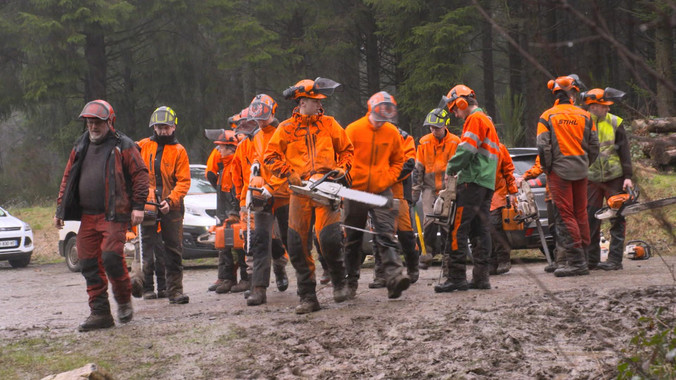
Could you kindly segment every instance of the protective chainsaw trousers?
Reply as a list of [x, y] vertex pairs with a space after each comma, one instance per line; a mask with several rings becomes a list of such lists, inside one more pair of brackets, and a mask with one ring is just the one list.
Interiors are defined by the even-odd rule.
[[[253, 261], [252, 282], [252, 287], [268, 287], [270, 282], [271, 263], [273, 258], [278, 259], [284, 255], [284, 248], [287, 242], [289, 214], [289, 200], [285, 198], [274, 198], [272, 205], [263, 210], [254, 213], [254, 219], [255, 227], [254, 236], [252, 240]], [[279, 233], [282, 238], [283, 245], [277, 244], [273, 244], [273, 236], [273, 229], [275, 225], [275, 219], [279, 228]]]
[[[158, 234], [157, 228], [157, 224], [142, 227], [143, 248], [144, 258], [149, 255], [153, 254], [155, 245], [162, 242], [164, 243], [167, 290], [168, 296], [172, 298], [183, 293], [183, 286], [182, 281], [183, 277], [182, 254], [183, 222], [183, 210], [173, 210], [161, 216], [161, 230]], [[144, 274], [147, 276], [146, 266], [144, 264]]]
[[572, 181], [564, 180], [553, 171], [547, 175], [552, 200], [558, 212], [556, 221], [557, 243], [565, 252], [567, 265], [575, 267], [583, 267], [586, 263], [586, 258], [584, 252], [584, 248], [590, 243], [589, 228], [589, 222], [587, 214], [587, 179]]
[[[604, 206], [604, 201], [610, 197], [622, 193], [624, 178], [620, 177], [607, 182], [595, 182], [589, 181], [587, 188], [588, 193], [587, 198], [588, 202], [587, 209], [589, 223], [590, 237], [590, 241], [586, 248], [586, 255], [589, 267], [593, 267], [600, 262], [600, 229], [602, 221], [594, 217], [595, 213]], [[610, 242], [608, 256], [608, 261], [618, 263], [622, 262], [624, 247], [626, 223], [626, 219], [621, 216], [610, 218]]]
[[82, 274], [86, 281], [89, 306], [92, 314], [110, 314], [110, 306], [107, 292], [109, 279], [111, 284], [115, 300], [119, 304], [125, 304], [131, 301], [131, 283], [123, 252], [128, 222], [114, 222], [106, 221], [103, 213], [94, 215], [88, 214], [83, 214], [77, 236], [76, 243], [79, 259], [82, 265]]

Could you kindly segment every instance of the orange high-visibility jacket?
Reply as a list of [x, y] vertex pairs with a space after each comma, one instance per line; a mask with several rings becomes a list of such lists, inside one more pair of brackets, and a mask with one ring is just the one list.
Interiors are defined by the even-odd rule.
[[596, 128], [588, 112], [571, 104], [560, 103], [557, 99], [554, 106], [543, 113], [540, 117], [537, 128], [537, 144], [543, 168], [548, 173], [553, 170], [558, 176], [565, 180], [574, 181], [587, 177], [588, 168], [598, 155], [599, 149], [599, 143], [596, 132]]
[[348, 172], [352, 166], [354, 151], [353, 146], [340, 124], [332, 117], [321, 114], [308, 116], [299, 114], [297, 107], [293, 113], [292, 117], [280, 123], [269, 142], [264, 157], [264, 162], [273, 174], [281, 178], [286, 178], [293, 172], [297, 173], [302, 179], [306, 180], [316, 173], [325, 173], [337, 168]]
[[392, 186], [393, 198], [398, 199], [404, 199], [404, 190], [403, 181], [410, 177], [412, 171], [415, 164], [416, 150], [413, 136], [400, 129], [399, 130], [404, 152], [404, 166], [398, 178], [398, 181]]
[[[148, 200], [154, 199], [157, 203], [167, 199], [171, 210], [177, 210], [181, 208], [182, 202], [190, 187], [191, 179], [188, 155], [184, 147], [174, 139], [173, 143], [165, 144], [160, 154], [158, 152], [158, 145], [152, 136], [139, 141], [138, 144], [141, 149], [141, 157], [148, 167], [149, 171], [149, 191]], [[160, 173], [162, 192], [160, 199], [156, 199], [154, 193], [157, 186], [156, 180], [157, 168], [161, 168]], [[161, 162], [156, 162], [159, 155], [160, 157]]]
[[218, 166], [221, 161], [221, 157], [219, 152], [217, 148], [214, 148], [211, 152], [207, 160], [205, 171], [205, 176], [207, 180], [210, 180], [211, 174], [217, 177], [219, 173], [223, 168]]
[[354, 161], [350, 173], [352, 180], [352, 188], [373, 193], [380, 193], [391, 187], [398, 179], [404, 164], [404, 154], [401, 136], [397, 127], [389, 123], [385, 123], [377, 130], [370, 122], [367, 115], [346, 126], [346, 133], [354, 147]]
[[274, 175], [267, 166], [263, 164], [263, 159], [269, 140], [272, 138], [277, 126], [269, 125], [264, 127], [255, 135], [253, 140], [254, 156], [253, 161], [258, 163], [260, 166], [260, 173], [266, 183], [265, 186], [272, 195], [277, 198], [289, 198], [290, 194], [289, 193], [288, 182], [286, 178], [281, 178]]
[[498, 164], [496, 172], [495, 189], [491, 203], [491, 211], [501, 207], [506, 207], [506, 198], [508, 194], [514, 194], [518, 191], [515, 184], [515, 179], [513, 175], [514, 169], [514, 165], [508, 150], [504, 144], [500, 143], [500, 148], [498, 160]]
[[448, 162], [455, 153], [458, 145], [461, 142], [459, 137], [447, 131], [446, 135], [440, 140], [436, 139], [432, 133], [426, 135], [421, 138], [418, 145], [416, 157], [417, 183], [414, 183], [414, 190], [422, 190], [423, 187], [428, 188], [432, 188], [437, 192], [444, 188], [444, 176]]
[[237, 198], [240, 202], [240, 207], [246, 207], [246, 194], [248, 190], [248, 185], [250, 176], [251, 164], [253, 163], [254, 149], [252, 138], [251, 136], [238, 144], [237, 148], [233, 156], [231, 167], [231, 175], [233, 184], [235, 188]]

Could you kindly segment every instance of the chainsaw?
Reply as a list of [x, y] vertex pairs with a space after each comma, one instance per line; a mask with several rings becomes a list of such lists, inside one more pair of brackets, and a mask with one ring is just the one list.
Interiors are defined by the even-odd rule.
[[540, 221], [538, 208], [532, 191], [527, 181], [522, 181], [517, 192], [515, 209], [517, 214], [514, 218], [517, 221], [523, 221], [524, 223], [535, 222], [542, 247], [549, 265], [552, 265], [553, 261], [543, 232], [542, 225]]
[[628, 188], [627, 193], [620, 194], [610, 197], [607, 202], [608, 206], [602, 208], [595, 213], [595, 217], [600, 220], [608, 219], [618, 216], [626, 216], [648, 210], [662, 207], [676, 203], [676, 197], [665, 198], [642, 203], [638, 203], [639, 193], [638, 189]]
[[320, 204], [330, 206], [333, 210], [337, 210], [340, 206], [342, 199], [359, 202], [376, 207], [383, 207], [398, 208], [398, 200], [395, 199], [391, 200], [386, 197], [377, 194], [351, 189], [329, 179], [335, 180], [339, 171], [330, 171], [322, 176], [318, 174], [313, 175], [308, 181], [302, 181], [302, 185], [298, 186], [294, 185], [289, 185], [290, 190], [296, 194], [308, 197]]
[[433, 214], [426, 214], [425, 216], [434, 220], [434, 223], [446, 226], [450, 226], [455, 218], [456, 208], [457, 210], [456, 198], [457, 194], [456, 190], [457, 186], [457, 176], [447, 176], [445, 188], [440, 191], [433, 205]]

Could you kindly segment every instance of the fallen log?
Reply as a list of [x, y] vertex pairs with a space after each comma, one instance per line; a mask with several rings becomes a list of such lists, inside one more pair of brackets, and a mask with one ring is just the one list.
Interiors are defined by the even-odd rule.
[[646, 132], [659, 133], [667, 133], [676, 132], [676, 117], [666, 117], [668, 118], [644, 119], [637, 119], [632, 121], [631, 125], [634, 132], [638, 134], [645, 134]]

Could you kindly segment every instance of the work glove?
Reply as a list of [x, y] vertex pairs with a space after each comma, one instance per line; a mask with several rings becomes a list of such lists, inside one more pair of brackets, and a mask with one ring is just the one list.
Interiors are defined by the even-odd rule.
[[249, 187], [252, 188], [263, 188], [265, 184], [263, 177], [259, 176], [252, 176], [249, 183]]
[[297, 173], [293, 172], [288, 176], [288, 183], [291, 185], [298, 186], [302, 186], [302, 182], [300, 177]]
[[268, 191], [267, 187], [262, 187], [262, 192], [258, 193], [259, 192], [254, 192], [255, 196], [261, 199], [266, 200], [270, 199], [272, 196], [272, 194]]
[[336, 172], [330, 177], [335, 180], [343, 178], [346, 174], [346, 171], [342, 168], [336, 168], [332, 171]]
[[250, 171], [253, 176], [259, 176], [260, 174], [260, 164], [257, 162], [256, 162], [251, 165]]

